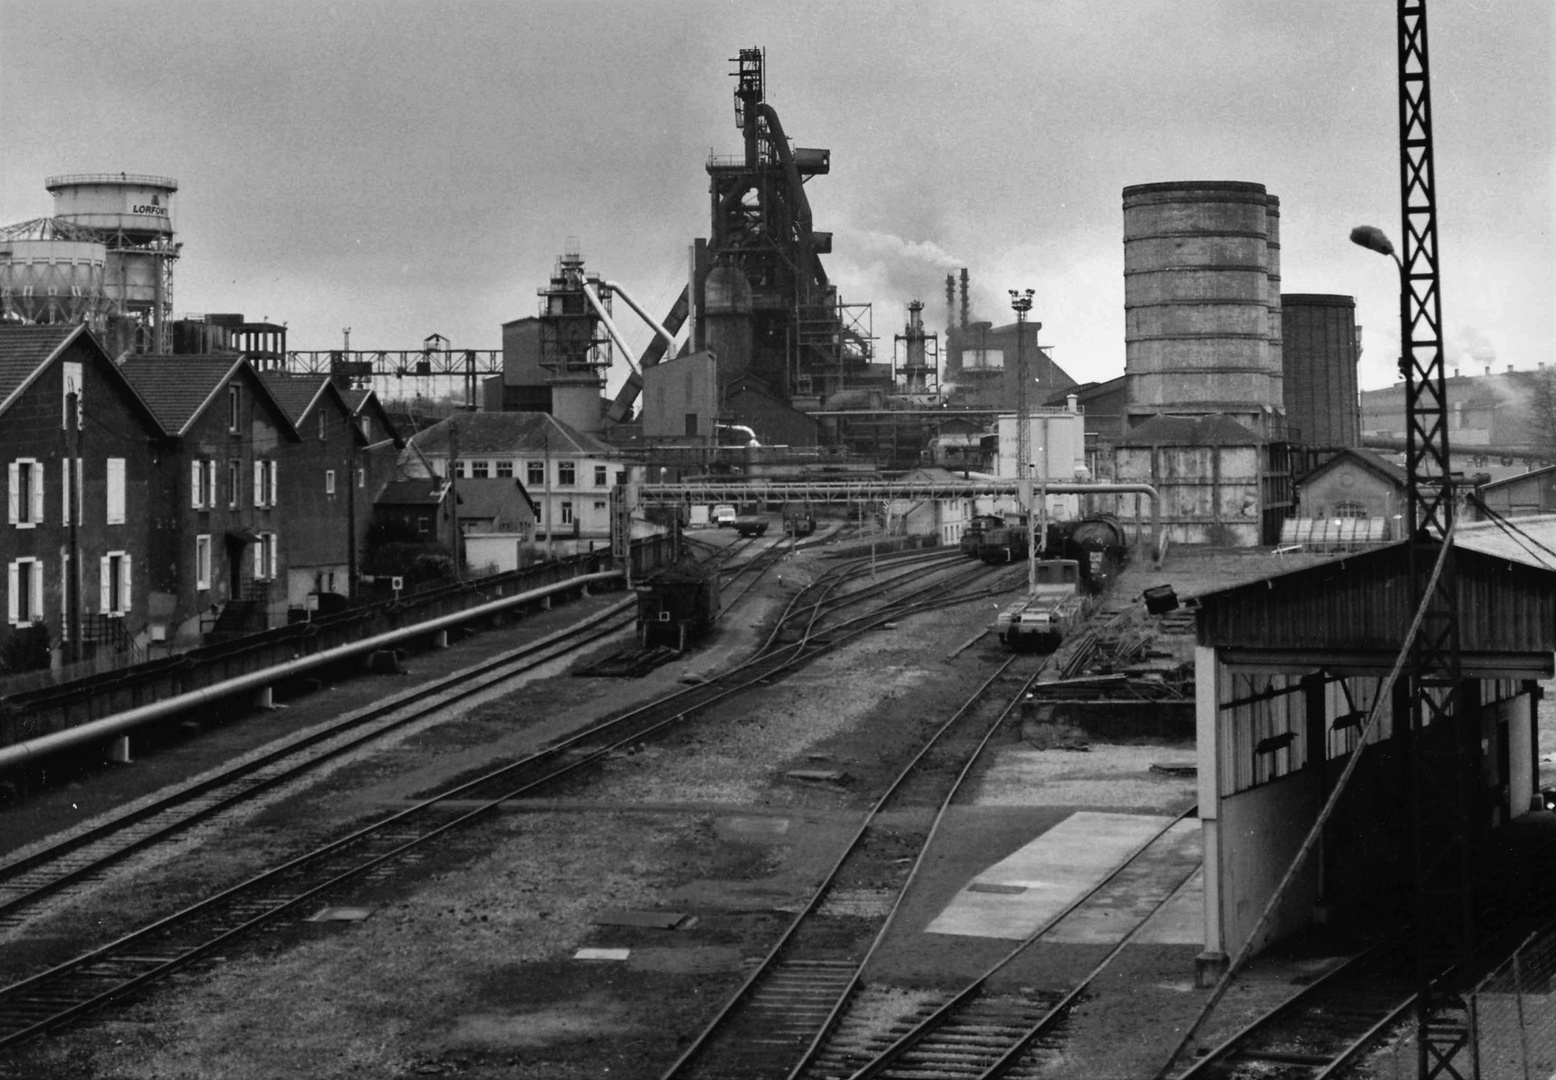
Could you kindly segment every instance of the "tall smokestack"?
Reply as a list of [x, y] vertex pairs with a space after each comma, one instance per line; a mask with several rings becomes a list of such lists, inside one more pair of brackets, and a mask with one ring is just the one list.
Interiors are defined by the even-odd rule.
[[960, 326], [964, 331], [970, 326], [969, 273], [967, 268], [962, 268], [960, 272], [960, 293], [961, 299]]
[[948, 333], [955, 325], [955, 274], [947, 274], [945, 285], [947, 308], [946, 326]]

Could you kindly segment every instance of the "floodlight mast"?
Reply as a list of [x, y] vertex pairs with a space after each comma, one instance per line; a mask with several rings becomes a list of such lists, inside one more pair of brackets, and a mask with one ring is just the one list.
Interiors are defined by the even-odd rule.
[[[1406, 745], [1409, 758], [1417, 965], [1418, 1077], [1460, 1080], [1477, 1074], [1468, 998], [1444, 976], [1471, 958], [1474, 944], [1473, 865], [1476, 797], [1469, 784], [1480, 752], [1462, 677], [1457, 584], [1452, 546], [1455, 505], [1450, 463], [1441, 322], [1439, 262], [1425, 0], [1397, 0], [1399, 135], [1402, 233], [1400, 256], [1379, 228], [1359, 225], [1350, 236], [1355, 243], [1394, 258], [1400, 274], [1401, 372], [1406, 384], [1408, 511], [1405, 522], [1413, 600], [1426, 611], [1411, 645], [1410, 712]], [[1433, 572], [1440, 558], [1443, 566], [1434, 583]]]

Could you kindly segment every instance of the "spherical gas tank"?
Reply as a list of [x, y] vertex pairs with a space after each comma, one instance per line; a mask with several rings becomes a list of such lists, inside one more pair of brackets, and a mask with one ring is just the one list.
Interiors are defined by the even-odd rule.
[[172, 197], [179, 187], [175, 179], [147, 175], [97, 173], [49, 177], [45, 187], [53, 194], [55, 202], [54, 217], [76, 225], [122, 233], [130, 240], [143, 243], [174, 235]]
[[0, 306], [5, 313], [33, 323], [71, 323], [91, 320], [106, 311], [109, 305], [105, 293], [106, 250], [103, 243], [41, 239], [9, 241], [0, 246]]

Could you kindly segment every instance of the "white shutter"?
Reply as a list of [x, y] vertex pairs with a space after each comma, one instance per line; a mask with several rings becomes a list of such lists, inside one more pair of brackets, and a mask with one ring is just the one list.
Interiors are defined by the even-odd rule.
[[32, 514], [31, 520], [35, 524], [42, 524], [44, 520], [44, 481], [45, 471], [42, 462], [34, 462], [30, 464], [33, 482], [31, 490]]
[[19, 601], [19, 574], [20, 564], [13, 560], [8, 566], [8, 586], [7, 590], [8, 612], [8, 620], [12, 625], [20, 621], [18, 601]]
[[268, 462], [269, 480], [269, 503], [272, 507], [278, 504], [278, 461], [272, 460]]
[[264, 549], [263, 538], [255, 540], [254, 547], [254, 567], [253, 574], [256, 579], [262, 579], [264, 576]]
[[254, 463], [254, 506], [261, 508], [264, 504], [265, 488], [264, 463], [257, 459]]
[[199, 460], [191, 461], [191, 506], [196, 509], [202, 508], [203, 486], [202, 468]]
[[111, 524], [124, 524], [126, 519], [126, 461], [122, 458], [108, 458], [107, 463], [107, 474], [106, 523]]
[[8, 522], [13, 525], [19, 524], [19, 503], [20, 463], [12, 461], [8, 467]]
[[216, 461], [213, 459], [206, 462], [208, 489], [208, 505], [214, 510], [217, 506], [218, 491]]
[[120, 592], [121, 592], [119, 610], [126, 612], [130, 611], [132, 598], [132, 556], [127, 553], [122, 556], [121, 563]]
[[71, 460], [67, 458], [62, 460], [62, 482], [61, 486], [62, 502], [62, 508], [61, 523], [68, 526], [71, 522], [71, 495], [72, 487], [70, 474]]
[[99, 612], [105, 614], [113, 610], [112, 606], [110, 558], [104, 555], [100, 560]]
[[32, 611], [30, 617], [34, 622], [43, 619], [43, 588], [44, 564], [42, 558], [31, 562], [31, 581], [30, 598]]

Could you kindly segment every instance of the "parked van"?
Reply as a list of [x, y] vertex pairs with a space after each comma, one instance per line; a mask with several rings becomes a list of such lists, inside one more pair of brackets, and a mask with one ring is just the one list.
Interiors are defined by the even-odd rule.
[[735, 507], [731, 504], [724, 503], [713, 505], [710, 515], [710, 522], [717, 527], [734, 527], [737, 516]]

